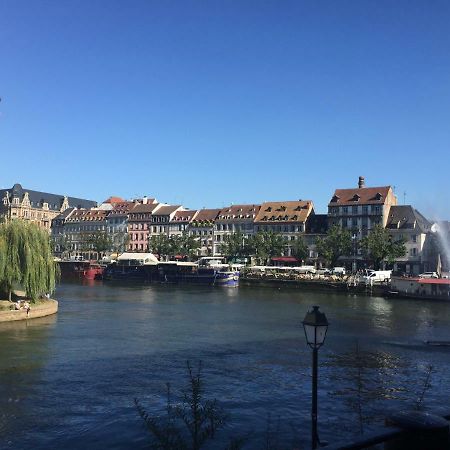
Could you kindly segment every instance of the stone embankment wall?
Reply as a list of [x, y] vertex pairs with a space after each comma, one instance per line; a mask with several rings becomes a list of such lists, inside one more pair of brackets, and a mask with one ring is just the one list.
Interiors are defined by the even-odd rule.
[[0, 322], [7, 322], [21, 320], [31, 319], [36, 318], [43, 317], [57, 313], [58, 309], [58, 301], [51, 299], [44, 301], [38, 304], [31, 304], [31, 308], [28, 316], [24, 309], [20, 310], [0, 311]]

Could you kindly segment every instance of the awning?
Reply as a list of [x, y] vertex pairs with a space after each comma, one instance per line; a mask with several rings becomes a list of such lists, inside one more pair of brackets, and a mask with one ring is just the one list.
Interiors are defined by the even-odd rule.
[[276, 262], [298, 262], [299, 260], [297, 258], [293, 257], [274, 257], [270, 259]]

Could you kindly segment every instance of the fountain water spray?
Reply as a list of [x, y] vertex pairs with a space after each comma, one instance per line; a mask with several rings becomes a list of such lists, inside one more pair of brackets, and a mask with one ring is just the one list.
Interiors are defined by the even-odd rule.
[[450, 241], [446, 232], [443, 226], [436, 222], [431, 227], [431, 232], [436, 236], [439, 243], [439, 254], [442, 253], [444, 258], [441, 262], [442, 262], [447, 272], [449, 270], [450, 256]]

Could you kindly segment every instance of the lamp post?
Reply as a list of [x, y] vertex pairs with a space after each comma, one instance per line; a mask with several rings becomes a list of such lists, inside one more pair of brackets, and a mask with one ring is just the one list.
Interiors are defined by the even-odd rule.
[[311, 414], [312, 422], [312, 450], [316, 449], [319, 442], [317, 428], [317, 389], [318, 367], [318, 350], [324, 343], [328, 327], [329, 324], [325, 314], [319, 311], [319, 306], [313, 306], [313, 310], [307, 313], [302, 323], [304, 328], [305, 335], [307, 343], [313, 350], [312, 382], [312, 410]]
[[357, 272], [356, 255], [357, 238], [357, 234], [355, 232], [352, 236], [353, 252], [353, 263], [352, 272], [355, 273]]

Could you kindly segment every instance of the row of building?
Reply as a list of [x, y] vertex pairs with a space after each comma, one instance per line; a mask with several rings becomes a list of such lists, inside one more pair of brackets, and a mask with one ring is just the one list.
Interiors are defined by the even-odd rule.
[[301, 237], [309, 248], [308, 263], [315, 263], [318, 257], [315, 247], [316, 239], [325, 235], [329, 226], [336, 225], [351, 231], [355, 243], [353, 254], [345, 257], [342, 263], [364, 265], [363, 257], [358, 250], [357, 242], [369, 233], [375, 224], [381, 224], [387, 229], [394, 240], [405, 240], [407, 254], [396, 262], [395, 269], [409, 273], [418, 273], [436, 268], [436, 252], [433, 246], [432, 223], [410, 205], [398, 205], [392, 186], [366, 187], [364, 177], [359, 177], [357, 188], [336, 189], [329, 202], [327, 214], [316, 214], [312, 200], [298, 200], [227, 206], [223, 208], [192, 210], [179, 205], [171, 205], [146, 197], [129, 201], [112, 196], [101, 204], [88, 200], [28, 190], [17, 184], [10, 189], [0, 190], [0, 218], [7, 220], [19, 218], [36, 222], [51, 232], [56, 256], [79, 256], [90, 257], [93, 249], [88, 237], [99, 232], [108, 234], [111, 245], [111, 252], [131, 251], [136, 252], [147, 252], [149, 239], [156, 235], [174, 236], [186, 233], [197, 238], [200, 244], [199, 255], [220, 255], [222, 244], [228, 235], [238, 231], [242, 232], [244, 239], [260, 231], [272, 231], [280, 234], [286, 242], [284, 255], [279, 258], [279, 262], [290, 262], [293, 242]]

